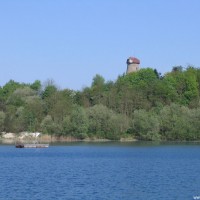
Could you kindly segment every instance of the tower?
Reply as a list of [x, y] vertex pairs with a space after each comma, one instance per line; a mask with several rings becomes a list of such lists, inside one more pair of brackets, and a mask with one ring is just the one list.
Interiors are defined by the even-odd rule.
[[129, 74], [129, 73], [138, 71], [139, 69], [140, 60], [134, 57], [129, 57], [126, 62], [127, 64], [127, 69], [126, 73]]

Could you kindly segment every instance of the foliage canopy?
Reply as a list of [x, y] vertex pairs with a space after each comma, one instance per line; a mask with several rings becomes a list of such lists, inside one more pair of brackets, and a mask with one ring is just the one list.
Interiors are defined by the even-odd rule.
[[71, 136], [82, 139], [87, 138], [104, 138], [117, 140], [123, 137], [131, 137], [144, 140], [200, 140], [200, 134], [200, 69], [190, 66], [184, 69], [180, 66], [176, 66], [169, 72], [162, 76], [158, 73], [156, 69], [144, 68], [136, 72], [119, 76], [115, 82], [111, 81], [107, 81], [100, 75], [95, 75], [92, 82], [91, 87], [84, 88], [82, 91], [75, 91], [68, 89], [61, 90], [57, 88], [53, 81], [49, 81], [43, 87], [39, 79], [31, 84], [19, 83], [11, 80], [0, 88], [0, 130], [9, 132], [32, 131], [41, 131], [48, 134], [60, 136]]

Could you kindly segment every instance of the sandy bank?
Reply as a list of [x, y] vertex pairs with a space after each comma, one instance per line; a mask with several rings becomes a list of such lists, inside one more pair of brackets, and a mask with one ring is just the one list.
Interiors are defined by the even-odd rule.
[[[1, 143], [12, 144], [12, 143], [21, 142], [29, 143], [34, 141], [36, 140], [41, 143], [61, 142], [76, 142], [80, 141], [89, 142], [106, 142], [113, 141], [108, 139], [94, 138], [90, 138], [80, 139], [70, 136], [57, 136], [44, 134], [40, 133], [37, 138], [34, 136], [38, 134], [39, 133], [34, 133], [22, 132], [22, 133], [15, 134], [17, 133], [1, 133], [0, 138]], [[138, 141], [133, 138], [122, 138], [118, 141], [123, 142], [129, 142]]]

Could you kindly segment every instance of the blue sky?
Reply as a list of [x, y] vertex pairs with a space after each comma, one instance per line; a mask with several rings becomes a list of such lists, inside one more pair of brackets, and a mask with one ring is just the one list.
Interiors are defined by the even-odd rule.
[[48, 79], [53, 79], [58, 86], [62, 89], [67, 88], [76, 90], [80, 90], [84, 87], [91, 85], [93, 77], [97, 74], [102, 75], [106, 81], [110, 80], [115, 81], [119, 75], [123, 74], [126, 70], [126, 59], [130, 56], [134, 56], [140, 59], [142, 68], [148, 67], [155, 68], [162, 73], [171, 71], [172, 66], [179, 65], [185, 67], [190, 64], [200, 68], [200, 0], [85, 0], [0, 0], [0, 87], [12, 79], [19, 82], [31, 83], [38, 79], [43, 83]]

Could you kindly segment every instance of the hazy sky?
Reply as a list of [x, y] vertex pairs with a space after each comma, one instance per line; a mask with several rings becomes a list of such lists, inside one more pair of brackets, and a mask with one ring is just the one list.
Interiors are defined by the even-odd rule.
[[12, 79], [18, 82], [32, 83], [37, 79], [43, 83], [48, 79], [53, 79], [60, 88], [67, 88], [76, 90], [80, 90], [86, 86], [90, 86], [93, 78], [97, 74], [102, 75], [106, 81], [111, 80], [115, 81], [119, 75], [123, 74], [126, 70], [126, 59], [130, 56], [134, 56], [140, 59], [142, 68], [148, 67], [155, 68], [162, 73], [171, 71], [172, 66], [179, 65], [185, 67], [190, 64], [200, 68], [200, 0], [0, 0], [0, 87]]

